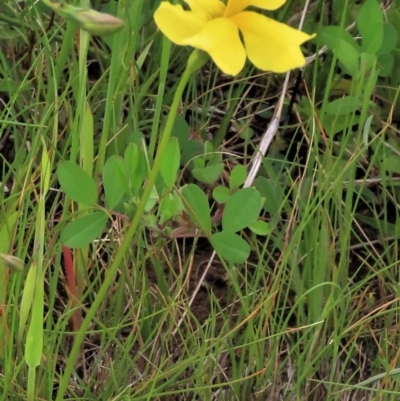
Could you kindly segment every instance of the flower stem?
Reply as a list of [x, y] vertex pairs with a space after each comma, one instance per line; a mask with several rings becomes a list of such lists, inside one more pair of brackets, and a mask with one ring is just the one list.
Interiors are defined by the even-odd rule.
[[62, 401], [66, 390], [82, 343], [84, 339], [90, 324], [105, 298], [117, 271], [123, 261], [124, 256], [132, 244], [132, 240], [136, 232], [158, 174], [172, 131], [173, 126], [182, 95], [192, 73], [201, 67], [207, 60], [206, 55], [198, 51], [194, 51], [189, 58], [187, 66], [183, 74], [176, 90], [161, 139], [158, 147], [156, 156], [136, 212], [132, 220], [120, 247], [117, 252], [114, 259], [105, 276], [104, 281], [97, 294], [81, 325], [80, 329], [77, 333], [75, 339], [64, 373], [61, 379], [56, 401]]

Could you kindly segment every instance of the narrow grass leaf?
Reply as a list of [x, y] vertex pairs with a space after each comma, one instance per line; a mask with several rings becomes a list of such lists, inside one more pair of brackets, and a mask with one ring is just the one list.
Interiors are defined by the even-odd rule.
[[211, 234], [211, 219], [210, 215], [211, 213], [208, 199], [205, 193], [197, 186], [193, 184], [190, 184], [183, 187], [181, 191], [181, 194], [184, 199], [185, 207], [186, 210], [196, 224], [202, 229], [204, 233]]
[[224, 231], [235, 232], [239, 231], [256, 222], [260, 213], [262, 205], [262, 201], [260, 193], [252, 187], [242, 189], [232, 195], [226, 203], [222, 219], [222, 226]]
[[43, 148], [42, 152], [41, 167], [41, 183], [42, 187], [41, 191], [43, 196], [47, 194], [49, 187], [51, 170], [50, 161], [47, 150], [46, 145], [43, 138], [42, 137]]
[[241, 263], [245, 262], [248, 258], [250, 254], [250, 248], [249, 244], [238, 235], [230, 232], [222, 232], [211, 235], [210, 241], [217, 254], [224, 259], [229, 262], [234, 263]]
[[176, 182], [178, 172], [180, 164], [180, 152], [178, 138], [171, 137], [166, 148], [161, 164], [160, 169], [160, 173], [167, 187], [167, 188], [171, 189]]
[[66, 246], [70, 248], [79, 248], [90, 244], [94, 239], [99, 238], [105, 228], [108, 218], [106, 214], [102, 212], [97, 212], [87, 215], [78, 218], [69, 224], [61, 233], [61, 242]]
[[12, 239], [19, 213], [20, 212], [14, 212], [9, 215], [3, 217], [4, 219], [0, 226], [0, 253], [6, 253], [10, 252], [11, 241]]
[[29, 368], [34, 368], [40, 365], [43, 348], [43, 330], [44, 296], [44, 271], [35, 282], [34, 297], [32, 307], [32, 316], [27, 335], [25, 350], [25, 360]]
[[90, 175], [75, 163], [71, 161], [64, 161], [59, 166], [57, 170], [57, 175], [62, 189], [66, 194], [69, 197], [73, 200], [81, 204], [88, 205], [92, 205], [96, 204], [98, 199], [97, 190], [95, 182]]
[[22, 339], [26, 326], [26, 324], [33, 301], [35, 289], [37, 273], [37, 265], [34, 261], [30, 267], [28, 271], [25, 283], [22, 294], [21, 304], [20, 311], [19, 323], [18, 342], [21, 343]]
[[387, 236], [393, 236], [397, 239], [400, 239], [400, 224], [394, 224], [387, 222], [374, 218], [357, 214], [356, 217], [359, 220], [367, 224], [376, 229], [384, 235]]
[[373, 117], [373, 115], [370, 115], [367, 119], [364, 125], [363, 130], [363, 142], [366, 148], [367, 146], [368, 148], [368, 141], [371, 125]]
[[43, 349], [43, 328], [44, 306], [44, 271], [36, 281], [34, 298], [32, 308], [32, 315], [30, 324], [27, 335], [25, 347], [25, 360], [28, 366], [27, 397], [27, 401], [33, 401], [35, 397], [36, 379], [36, 367], [40, 365]]

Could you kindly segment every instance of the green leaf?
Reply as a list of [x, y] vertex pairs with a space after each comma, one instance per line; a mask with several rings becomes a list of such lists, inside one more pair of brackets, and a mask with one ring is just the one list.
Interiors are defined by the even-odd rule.
[[204, 143], [204, 157], [206, 161], [209, 161], [208, 165], [215, 165], [219, 163], [222, 159], [222, 156], [220, 152], [215, 152], [215, 150], [212, 142], [206, 140]]
[[22, 294], [22, 297], [20, 305], [19, 322], [18, 337], [18, 341], [21, 342], [23, 337], [31, 308], [33, 303], [36, 284], [37, 278], [37, 264], [34, 260], [29, 267]]
[[137, 144], [133, 143], [130, 143], [127, 147], [124, 153], [124, 159], [128, 169], [130, 177], [135, 176], [136, 170], [139, 164], [139, 152]]
[[229, 186], [231, 190], [234, 190], [238, 188], [242, 185], [243, 185], [247, 177], [247, 170], [244, 166], [239, 164], [235, 166], [232, 170], [229, 180]]
[[17, 220], [21, 212], [14, 212], [6, 215], [3, 215], [2, 220], [0, 224], [0, 253], [6, 253], [10, 252], [10, 248], [12, 239], [14, 235], [14, 233], [16, 226]]
[[197, 158], [193, 159], [192, 163], [195, 169], [196, 168], [202, 169], [204, 168], [206, 164], [205, 163], [205, 159], [202, 157], [195, 157]]
[[142, 159], [142, 155], [137, 144], [132, 142], [130, 143], [125, 151], [124, 156], [128, 177], [130, 190], [132, 191], [134, 195], [138, 195], [139, 190], [142, 186], [146, 170], [144, 161]]
[[[329, 137], [333, 137], [337, 133], [346, 131], [349, 127], [348, 116], [346, 115], [337, 116], [335, 115], [330, 115], [326, 114], [324, 121], [326, 125], [326, 133], [327, 133]], [[360, 116], [356, 115], [352, 115], [352, 120], [353, 124], [358, 124], [360, 121]]]
[[128, 173], [129, 186], [132, 192], [136, 196], [138, 196], [143, 184], [144, 179], [147, 177], [149, 169], [148, 167], [146, 149], [146, 145], [143, 139], [139, 139], [139, 145], [131, 143], [126, 150], [124, 156]]
[[184, 186], [181, 190], [181, 194], [184, 200], [185, 209], [195, 223], [201, 228], [204, 233], [211, 234], [211, 219], [210, 215], [211, 213], [208, 199], [206, 195], [198, 186], [193, 184], [189, 184]]
[[399, 158], [398, 154], [391, 154], [391, 155], [384, 157], [381, 161], [380, 165], [381, 173], [385, 174], [387, 173], [391, 173], [400, 174], [400, 167]]
[[400, 225], [398, 224], [394, 224], [387, 222], [385, 222], [376, 218], [372, 218], [370, 217], [357, 214], [356, 217], [359, 220], [369, 225], [379, 231], [380, 234], [384, 236], [393, 236], [397, 239], [400, 239]]
[[211, 244], [219, 256], [229, 262], [234, 263], [244, 263], [248, 258], [250, 254], [250, 248], [249, 244], [238, 235], [233, 233], [227, 232], [221, 232], [212, 235], [210, 239]]
[[226, 187], [222, 186], [218, 186], [214, 188], [213, 193], [213, 198], [219, 203], [226, 203], [226, 202], [231, 195], [231, 191]]
[[105, 227], [109, 217], [104, 212], [96, 212], [91, 214], [80, 217], [68, 224], [61, 233], [61, 242], [69, 248], [80, 248], [90, 244], [94, 240], [100, 237]]
[[12, 26], [4, 23], [1, 23], [0, 26], [0, 40], [4, 40], [9, 41], [19, 38], [21, 34], [20, 33], [18, 30], [15, 30], [10, 27]]
[[214, 184], [221, 175], [224, 169], [224, 163], [220, 163], [216, 165], [210, 165], [206, 167], [202, 168], [194, 168], [192, 171], [193, 176], [199, 181], [210, 185]]
[[394, 59], [392, 55], [390, 54], [383, 53], [378, 55], [378, 61], [379, 71], [378, 75], [382, 77], [386, 77], [390, 75], [392, 71], [394, 63]]
[[365, 53], [367, 52], [363, 52], [361, 53], [360, 62], [361, 68], [364, 73], [368, 72], [366, 71], [371, 71], [375, 66], [376, 65], [377, 57], [375, 54]]
[[375, 0], [365, 0], [360, 9], [357, 19], [357, 25], [362, 37], [362, 47], [365, 52], [374, 54], [381, 48], [383, 41], [383, 35], [384, 31], [383, 26], [383, 15], [379, 3]]
[[320, 29], [320, 35], [319, 35], [327, 46], [333, 51], [335, 55], [350, 75], [356, 78], [359, 74], [360, 69], [359, 64], [359, 58], [361, 51], [361, 49], [350, 34], [343, 28], [336, 26], [329, 26]]
[[[172, 130], [172, 137], [176, 137], [178, 138], [181, 149], [183, 149], [186, 144], [190, 139], [190, 127], [189, 125], [183, 116], [179, 115], [178, 114], [175, 118]], [[165, 121], [163, 121], [163, 125], [165, 125]]]
[[398, 38], [398, 32], [396, 28], [396, 27], [391, 24], [384, 24], [383, 29], [383, 42], [381, 47], [378, 52], [378, 54], [391, 53], [396, 47], [397, 42]]
[[181, 151], [181, 160], [183, 164], [187, 164], [191, 160], [197, 156], [203, 154], [203, 144], [199, 141], [191, 139], [190, 128], [183, 116], [177, 115], [175, 119], [172, 131], [172, 137], [177, 137]]
[[346, 72], [353, 77], [358, 77], [360, 69], [360, 58], [359, 53], [353, 47], [348, 44], [344, 40], [340, 40], [340, 44], [338, 48], [334, 52], [340, 63], [340, 65], [343, 69]]
[[374, 116], [372, 115], [370, 115], [367, 119], [363, 128], [363, 142], [365, 147], [367, 148], [368, 146], [369, 136], [372, 120]]
[[240, 128], [239, 134], [240, 138], [245, 140], [249, 140], [254, 136], [255, 132], [253, 128], [251, 128], [247, 123], [246, 125]]
[[169, 141], [162, 160], [160, 169], [160, 173], [167, 187], [167, 188], [171, 189], [176, 182], [178, 172], [180, 164], [180, 152], [178, 139], [172, 137]]
[[272, 229], [270, 225], [266, 222], [261, 220], [257, 220], [256, 222], [250, 225], [249, 226], [250, 230], [254, 232], [255, 234], [264, 236], [270, 234]]
[[192, 139], [188, 141], [183, 149], [181, 145], [181, 148], [182, 152], [181, 156], [181, 160], [182, 164], [186, 164], [190, 161], [203, 154], [203, 144], [200, 142]]
[[261, 210], [262, 204], [261, 196], [259, 192], [253, 188], [244, 188], [233, 194], [227, 201], [224, 210], [222, 220], [222, 226], [224, 231], [235, 232], [239, 231], [247, 227], [257, 221]]
[[163, 224], [167, 221], [171, 219], [175, 214], [176, 216], [176, 209], [175, 205], [174, 198], [171, 193], [166, 193], [168, 194], [163, 194], [165, 195], [161, 197], [161, 201], [159, 203], [158, 212], [159, 220], [159, 224]]
[[42, 157], [41, 162], [41, 176], [42, 190], [42, 194], [44, 197], [47, 193], [49, 188], [51, 171], [51, 164], [50, 160], [45, 143], [44, 139], [43, 141]]
[[151, 191], [150, 195], [146, 203], [145, 210], [146, 212], [150, 212], [159, 200], [159, 197], [155, 186], [154, 186]]
[[180, 214], [182, 210], [184, 210], [181, 197], [174, 190], [172, 193], [165, 189], [158, 206], [159, 224], [163, 224], [171, 218]]
[[102, 174], [103, 184], [104, 188], [106, 205], [110, 209], [114, 209], [121, 201], [124, 195], [129, 193], [129, 187], [128, 183], [126, 167], [125, 162], [123, 158], [119, 156], [113, 155], [107, 161], [104, 166]]
[[43, 349], [43, 324], [44, 302], [44, 270], [35, 281], [35, 286], [32, 307], [32, 316], [26, 338], [25, 353], [25, 360], [30, 369], [35, 368], [40, 365]]
[[175, 207], [177, 213], [181, 213], [184, 209], [184, 207], [181, 196], [180, 196], [179, 192], [174, 190], [172, 193], [174, 199]]
[[346, 96], [335, 100], [331, 102], [327, 105], [326, 110], [327, 114], [336, 115], [342, 115], [349, 114], [353, 113], [361, 108], [363, 103], [359, 98], [352, 96]]
[[256, 178], [254, 184], [256, 188], [261, 194], [264, 200], [263, 208], [272, 216], [274, 216], [281, 212], [283, 203], [285, 198], [285, 193], [282, 184], [281, 184], [275, 180], [268, 179], [261, 176]]
[[98, 198], [96, 185], [94, 179], [75, 163], [71, 161], [64, 161], [59, 166], [57, 170], [57, 174], [61, 189], [65, 192], [68, 197], [77, 202], [84, 205], [93, 205], [97, 203]]

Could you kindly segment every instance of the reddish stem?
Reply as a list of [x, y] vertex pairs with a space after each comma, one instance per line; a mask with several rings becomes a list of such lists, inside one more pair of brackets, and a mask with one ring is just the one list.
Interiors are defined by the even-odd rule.
[[81, 312], [79, 308], [78, 309], [79, 303], [77, 293], [76, 278], [71, 249], [63, 245], [62, 248], [64, 263], [66, 277], [67, 281], [68, 293], [71, 299], [71, 307], [76, 310], [74, 311], [71, 319], [71, 323], [73, 331], [78, 332], [81, 325]]

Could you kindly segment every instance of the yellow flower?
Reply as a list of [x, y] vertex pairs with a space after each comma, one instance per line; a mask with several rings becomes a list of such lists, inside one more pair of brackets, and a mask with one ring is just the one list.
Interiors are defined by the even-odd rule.
[[299, 46], [316, 35], [310, 35], [269, 18], [253, 11], [244, 11], [247, 7], [252, 6], [267, 10], [275, 10], [284, 4], [287, 0], [228, 0], [226, 6], [221, 0], [184, 0], [192, 11], [184, 10], [181, 5], [173, 5], [165, 1], [161, 3], [154, 16], [156, 23], [161, 31], [173, 42], [179, 45], [189, 45], [204, 51], [208, 53], [220, 69], [227, 74], [236, 75], [243, 69], [247, 56], [253, 64], [261, 70], [277, 72], [283, 72], [305, 65], [305, 59]]

